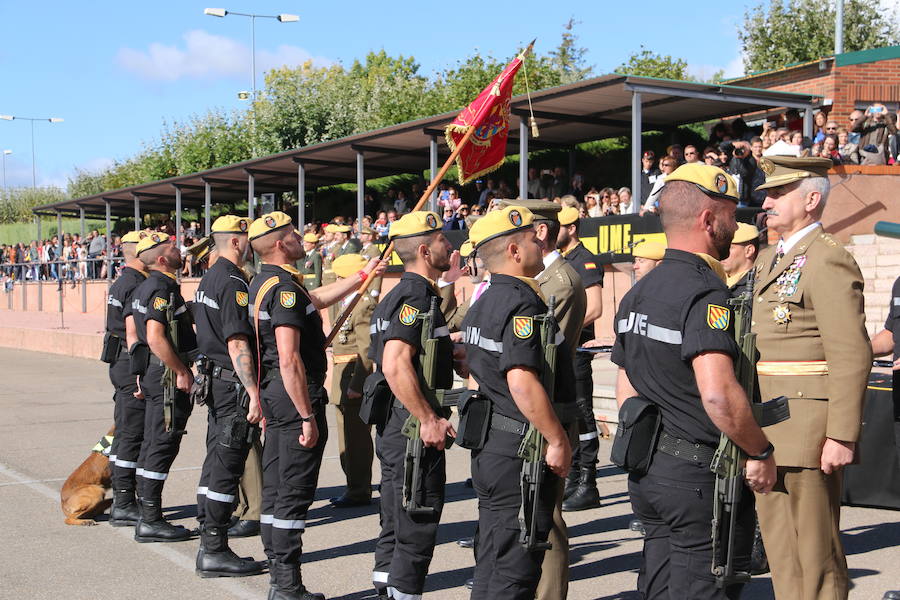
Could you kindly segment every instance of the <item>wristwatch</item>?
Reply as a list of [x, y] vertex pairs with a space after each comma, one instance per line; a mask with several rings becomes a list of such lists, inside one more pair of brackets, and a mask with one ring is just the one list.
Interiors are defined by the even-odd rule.
[[314, 420], [315, 416], [315, 412], [312, 412], [309, 416], [305, 417], [304, 417], [298, 413], [299, 419], [302, 423], [308, 422], [312, 422]]
[[761, 454], [754, 456], [749, 454], [747, 458], [753, 460], [762, 461], [767, 460], [773, 454], [774, 450], [773, 444], [770, 441], [767, 446]]

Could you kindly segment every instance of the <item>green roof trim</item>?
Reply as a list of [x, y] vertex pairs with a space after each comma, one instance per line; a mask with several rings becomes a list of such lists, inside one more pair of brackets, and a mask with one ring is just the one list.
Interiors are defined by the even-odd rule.
[[837, 67], [876, 62], [891, 59], [900, 58], [900, 46], [889, 46], [884, 47], [840, 54], [835, 57]]

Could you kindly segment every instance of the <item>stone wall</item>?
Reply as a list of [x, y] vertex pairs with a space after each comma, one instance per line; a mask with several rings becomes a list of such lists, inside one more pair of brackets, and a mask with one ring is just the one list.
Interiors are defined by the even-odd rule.
[[861, 269], [865, 282], [864, 291], [867, 329], [870, 337], [882, 329], [890, 307], [892, 286], [900, 273], [900, 240], [870, 234], [852, 236], [851, 241], [846, 247], [853, 255]]

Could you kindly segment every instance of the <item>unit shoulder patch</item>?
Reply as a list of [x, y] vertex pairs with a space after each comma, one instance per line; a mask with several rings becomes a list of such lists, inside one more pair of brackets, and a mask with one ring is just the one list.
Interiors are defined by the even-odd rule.
[[242, 291], [236, 291], [236, 302], [239, 306], [243, 307], [247, 307], [249, 302], [249, 296], [248, 292]]
[[726, 307], [713, 304], [709, 304], [707, 308], [707, 323], [709, 327], [713, 329], [726, 330], [730, 323], [731, 311]]
[[398, 314], [398, 319], [403, 325], [410, 326], [415, 323], [417, 315], [419, 314], [420, 310], [408, 304], [403, 304]]
[[280, 294], [280, 302], [281, 306], [288, 309], [293, 308], [296, 304], [296, 292], [290, 291], [281, 291]]
[[160, 297], [154, 297], [153, 302], [153, 306], [154, 310], [161, 311], [166, 309], [168, 304], [167, 299]]
[[513, 327], [515, 336], [521, 339], [528, 339], [534, 334], [534, 326], [533, 317], [527, 316], [513, 316]]

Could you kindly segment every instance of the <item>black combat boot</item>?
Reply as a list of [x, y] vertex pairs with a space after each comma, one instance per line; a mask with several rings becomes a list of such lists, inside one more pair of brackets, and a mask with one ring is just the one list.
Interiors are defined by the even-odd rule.
[[576, 468], [571, 468], [567, 475], [565, 482], [563, 499], [566, 500], [574, 493], [578, 486], [579, 476], [579, 472]]
[[172, 525], [163, 518], [160, 499], [143, 498], [141, 509], [141, 516], [135, 527], [134, 540], [142, 543], [151, 542], [175, 542], [188, 540], [191, 536], [190, 532], [183, 527]]
[[222, 577], [241, 577], [261, 574], [264, 569], [264, 563], [257, 561], [246, 561], [236, 555], [228, 546], [227, 527], [212, 527], [205, 524], [200, 530], [201, 547], [197, 556], [197, 573], [201, 578]]
[[116, 527], [135, 526], [140, 517], [140, 511], [135, 498], [134, 489], [116, 489], [113, 491], [114, 497], [109, 516], [109, 522], [111, 526]]
[[600, 497], [596, 482], [596, 470], [592, 467], [581, 467], [579, 475], [578, 483], [574, 492], [562, 503], [562, 512], [579, 511], [599, 507], [600, 505]]
[[275, 561], [274, 564], [275, 578], [274, 593], [270, 595], [271, 600], [325, 600], [325, 596], [320, 593], [313, 593], [308, 591], [302, 583], [300, 572], [299, 565], [290, 564], [286, 564]]

